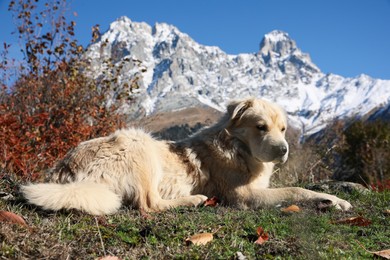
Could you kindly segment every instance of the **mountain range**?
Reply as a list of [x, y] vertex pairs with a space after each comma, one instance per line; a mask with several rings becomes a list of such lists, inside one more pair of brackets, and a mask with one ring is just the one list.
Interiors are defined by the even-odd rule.
[[133, 98], [131, 102], [122, 106], [122, 111], [132, 118], [138, 118], [160, 112], [175, 111], [191, 107], [209, 107], [223, 112], [229, 100], [254, 96], [276, 102], [286, 110], [291, 125], [301, 130], [303, 135], [313, 134], [325, 127], [327, 123], [337, 118], [377, 116], [390, 113], [390, 80], [375, 79], [363, 74], [352, 78], [348, 78], [329, 73], [325, 74], [312, 61], [309, 55], [301, 51], [294, 40], [286, 32], [275, 30], [265, 35], [260, 44], [258, 52], [231, 55], [214, 46], [205, 46], [196, 42], [188, 35], [181, 32], [174, 26], [163, 23], [157, 23], [153, 26], [140, 22], [134, 22], [126, 17], [120, 17], [110, 25], [109, 29], [100, 36], [99, 40], [89, 46], [86, 55], [91, 63], [90, 69], [93, 77], [98, 78], [107, 77], [107, 64], [104, 60], [110, 59], [118, 75], [118, 88], [125, 88], [133, 78], [137, 76], [139, 88], [132, 94]]

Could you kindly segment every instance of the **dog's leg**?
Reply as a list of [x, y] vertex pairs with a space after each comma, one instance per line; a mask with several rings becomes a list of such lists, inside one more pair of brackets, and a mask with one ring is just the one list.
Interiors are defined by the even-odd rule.
[[[154, 212], [163, 211], [168, 209], [177, 207], [182, 206], [196, 206], [204, 202], [207, 198], [206, 196], [198, 194], [199, 195], [195, 195], [180, 197], [173, 199], [164, 199], [159, 191], [159, 183], [163, 174], [161, 170], [157, 168], [154, 172], [154, 176], [146, 174], [140, 175], [146, 178], [142, 181], [146, 184], [138, 186], [139, 195], [138, 207], [143, 209], [146, 211], [150, 211]], [[143, 188], [148, 186], [148, 189]]]
[[182, 206], [197, 206], [201, 204], [208, 199], [207, 198], [207, 197], [203, 195], [197, 194], [199, 195], [193, 195], [189, 196], [181, 197], [174, 199], [167, 200], [162, 198], [158, 196], [154, 196], [154, 197], [151, 201], [149, 198], [149, 208], [144, 210], [151, 211], [163, 211], [168, 209], [177, 207]]
[[196, 194], [198, 195], [194, 195], [182, 197], [170, 200], [166, 200], [166, 201], [169, 206], [169, 207], [188, 206], [197, 206], [201, 204], [207, 200], [207, 196], [202, 195], [200, 194]]
[[349, 202], [329, 194], [316, 192], [309, 190], [297, 187], [287, 187], [289, 188], [260, 189], [256, 189], [251, 191], [250, 196], [244, 199], [248, 207], [257, 208], [262, 206], [266, 206], [275, 205], [284, 201], [322, 201], [326, 200], [331, 202], [331, 205], [335, 206], [338, 209], [344, 210], [348, 210], [353, 207]]

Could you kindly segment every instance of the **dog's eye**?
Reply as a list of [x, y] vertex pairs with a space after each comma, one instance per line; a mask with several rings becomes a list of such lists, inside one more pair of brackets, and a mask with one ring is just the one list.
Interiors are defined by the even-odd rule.
[[263, 131], [267, 131], [268, 129], [267, 125], [261, 125], [263, 124], [259, 125], [256, 126], [258, 130]]
[[283, 132], [287, 129], [284, 127], [282, 127], [281, 130]]

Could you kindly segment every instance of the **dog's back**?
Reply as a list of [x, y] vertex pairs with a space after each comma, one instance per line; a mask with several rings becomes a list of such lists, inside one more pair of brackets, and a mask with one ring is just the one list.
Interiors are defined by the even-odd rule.
[[89, 140], [81, 143], [76, 147], [70, 150], [65, 156], [62, 160], [58, 161], [55, 165], [49, 172], [46, 177], [46, 182], [67, 183], [75, 181], [76, 175], [81, 172], [85, 171], [86, 167], [95, 159], [97, 154], [104, 142], [109, 142], [110, 137], [101, 137], [95, 139]]

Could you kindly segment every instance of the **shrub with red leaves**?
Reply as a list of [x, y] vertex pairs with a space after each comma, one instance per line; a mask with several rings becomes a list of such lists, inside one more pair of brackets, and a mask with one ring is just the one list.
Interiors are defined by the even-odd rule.
[[[64, 156], [67, 151], [82, 141], [95, 137], [107, 134], [124, 125], [120, 115], [116, 114], [113, 107], [109, 108], [104, 106], [104, 96], [92, 92], [83, 85], [87, 80], [80, 77], [73, 80], [68, 78], [66, 83], [57, 83], [59, 73], [55, 71], [44, 79], [24, 78], [17, 83], [13, 92], [7, 95], [6, 99], [0, 105], [0, 144], [4, 151], [0, 155], [1, 168], [24, 177], [35, 178], [46, 168], [51, 166], [55, 160]], [[50, 90], [44, 89], [50, 86]]]
[[382, 192], [388, 190], [390, 190], [390, 179], [386, 180], [381, 182], [379, 181], [375, 183], [372, 183], [371, 185], [371, 189], [378, 192]]
[[[26, 179], [34, 179], [39, 178], [44, 170], [52, 166], [55, 161], [64, 156], [67, 151], [82, 141], [99, 136], [105, 135], [125, 125], [122, 116], [116, 113], [117, 109], [115, 105], [107, 106], [107, 100], [111, 90], [98, 85], [95, 81], [82, 74], [87, 65], [80, 59], [84, 50], [73, 38], [75, 22], [67, 22], [63, 15], [67, 1], [56, 2], [48, 1], [43, 6], [44, 10], [38, 11], [37, 1], [20, 0], [10, 2], [9, 11], [13, 12], [20, 40], [25, 43], [22, 51], [25, 58], [20, 64], [18, 73], [10, 82], [8, 70], [15, 69], [8, 66], [7, 51], [10, 45], [4, 44], [4, 50], [0, 55], [0, 65], [2, 71], [0, 77], [0, 145], [2, 149], [0, 155], [0, 174], [14, 174]], [[45, 25], [43, 21], [42, 13], [53, 20]], [[40, 35], [33, 29], [40, 28]]]

